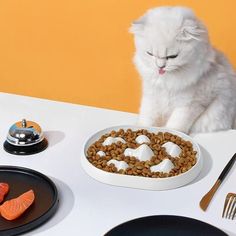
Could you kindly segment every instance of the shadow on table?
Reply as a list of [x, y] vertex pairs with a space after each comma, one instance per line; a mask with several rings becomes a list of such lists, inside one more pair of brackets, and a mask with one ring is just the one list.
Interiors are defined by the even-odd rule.
[[[37, 233], [42, 232], [58, 224], [69, 215], [73, 207], [75, 200], [73, 193], [69, 187], [68, 185], [67, 185], [63, 182], [55, 178], [51, 177], [51, 178], [56, 185], [58, 190], [59, 200], [59, 205], [57, 210], [55, 214], [46, 222], [45, 223], [34, 230], [30, 231], [27, 235], [33, 235]], [[61, 194], [62, 192], [63, 190], [63, 195]]]
[[45, 131], [44, 134], [49, 143], [49, 147], [51, 147], [57, 144], [62, 141], [65, 137], [65, 134], [63, 132], [54, 130], [50, 130], [52, 131]]
[[192, 183], [195, 183], [204, 178], [210, 171], [212, 167], [212, 160], [211, 156], [207, 150], [200, 145], [199, 144], [201, 151], [201, 153], [203, 161], [203, 166], [201, 171], [199, 175]]

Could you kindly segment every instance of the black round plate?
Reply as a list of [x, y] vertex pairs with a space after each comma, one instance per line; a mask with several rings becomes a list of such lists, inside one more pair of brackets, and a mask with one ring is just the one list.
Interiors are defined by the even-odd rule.
[[30, 155], [38, 153], [46, 149], [48, 145], [48, 142], [45, 137], [42, 141], [36, 144], [27, 146], [18, 146], [10, 144], [7, 140], [4, 142], [3, 146], [5, 151], [7, 151], [9, 153], [16, 155]]
[[17, 235], [21, 233], [25, 232], [37, 227], [46, 221], [56, 212], [59, 200], [58, 199], [58, 193], [57, 189], [55, 185], [49, 178], [42, 174], [36, 171], [27, 168], [10, 166], [0, 166], [0, 182], [4, 182], [8, 183], [10, 188], [9, 192], [3, 201], [7, 200], [18, 197], [18, 196], [31, 189], [35, 192], [35, 201], [29, 209], [17, 219], [10, 221], [7, 220], [0, 216], [0, 236], [8, 236]]
[[166, 236], [200, 236], [198, 235], [204, 236], [208, 236], [212, 235], [217, 236], [227, 236], [224, 232], [213, 226], [198, 220], [190, 218], [180, 216], [161, 215], [157, 216], [151, 216], [135, 219], [119, 225], [108, 232], [104, 236], [133, 236], [131, 235], [140, 236], [157, 236], [161, 235]]

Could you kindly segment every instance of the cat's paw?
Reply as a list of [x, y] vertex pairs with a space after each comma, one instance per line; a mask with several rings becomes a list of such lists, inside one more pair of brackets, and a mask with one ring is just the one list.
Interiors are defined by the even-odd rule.
[[139, 118], [136, 123], [137, 126], [142, 126], [147, 127], [154, 126], [154, 124], [151, 120], [142, 118]]
[[189, 129], [186, 127], [172, 126], [166, 126], [165, 128], [173, 130], [179, 131], [186, 134], [189, 134]]

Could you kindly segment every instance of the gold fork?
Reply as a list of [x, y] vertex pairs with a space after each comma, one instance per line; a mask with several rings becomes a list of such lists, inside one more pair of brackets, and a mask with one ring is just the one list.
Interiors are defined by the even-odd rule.
[[236, 215], [236, 194], [234, 193], [228, 193], [225, 199], [224, 207], [222, 215], [222, 219], [224, 217], [228, 219], [232, 219], [233, 220]]

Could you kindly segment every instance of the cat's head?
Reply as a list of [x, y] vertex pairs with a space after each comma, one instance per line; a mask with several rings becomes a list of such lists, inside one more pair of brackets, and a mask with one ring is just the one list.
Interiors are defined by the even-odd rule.
[[191, 9], [183, 7], [160, 7], [147, 11], [147, 13], [132, 24], [130, 30], [135, 36], [136, 55], [144, 67], [146, 67], [145, 70], [149, 69], [153, 76], [158, 78], [167, 77], [176, 73], [189, 69], [191, 65], [198, 63], [200, 65], [201, 64], [208, 45], [208, 34], [205, 27], [195, 16]]

